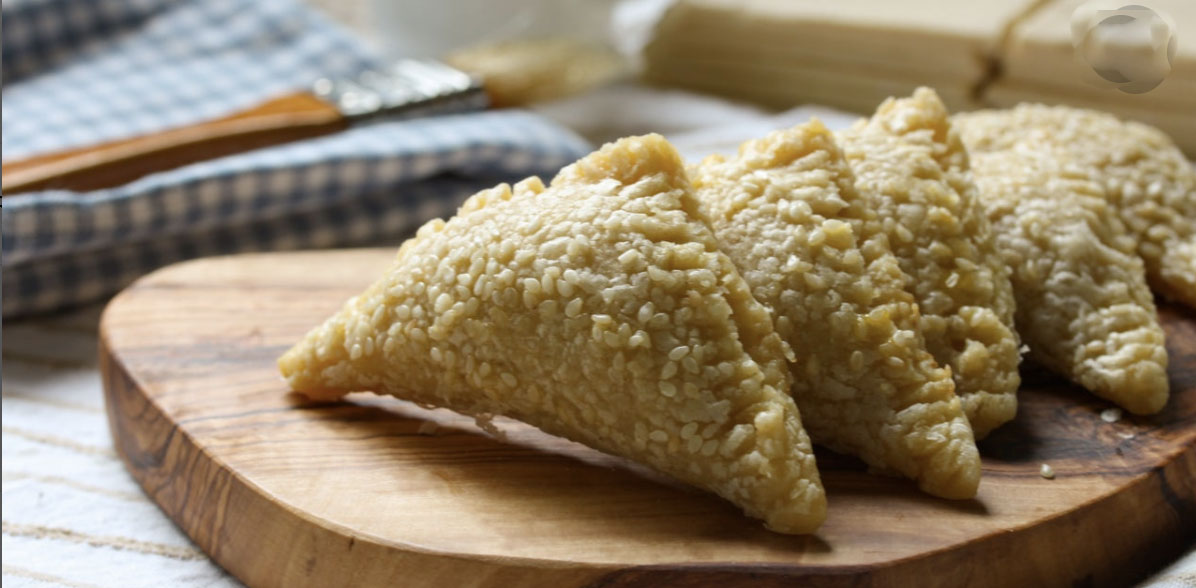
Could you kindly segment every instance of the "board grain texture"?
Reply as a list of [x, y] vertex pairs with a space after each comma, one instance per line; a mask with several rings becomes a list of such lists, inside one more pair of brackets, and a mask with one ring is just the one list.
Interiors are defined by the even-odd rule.
[[[983, 480], [975, 500], [949, 501], [923, 495], [908, 481], [867, 474], [860, 462], [823, 451], [817, 456], [829, 499], [829, 519], [814, 537], [773, 534], [717, 497], [686, 487], [637, 466], [512, 421], [497, 420], [507, 440], [487, 436], [467, 417], [366, 394], [353, 394], [344, 402], [320, 404], [289, 392], [274, 363], [281, 353], [380, 274], [395, 253], [389, 249], [246, 255], [188, 261], [140, 279], [111, 302], [102, 318], [100, 360], [112, 434], [119, 454], [147, 494], [213, 559], [249, 586], [542, 586], [546, 587], [717, 586], [1114, 586], [1132, 582], [1177, 556], [1196, 540], [1196, 312], [1176, 307], [1161, 307], [1171, 358], [1172, 399], [1161, 415], [1104, 422], [1099, 413], [1109, 405], [1032, 366], [1025, 366], [1019, 417], [982, 442]], [[1055, 469], [1055, 480], [1039, 476], [1043, 462]]]

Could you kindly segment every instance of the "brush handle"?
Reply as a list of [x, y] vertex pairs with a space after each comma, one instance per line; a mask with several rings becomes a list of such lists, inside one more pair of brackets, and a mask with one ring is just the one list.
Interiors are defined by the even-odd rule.
[[2, 164], [2, 191], [5, 196], [36, 190], [57, 189], [88, 191], [121, 185], [155, 172], [264, 147], [337, 132], [348, 127], [348, 120], [335, 105], [304, 91], [276, 98], [246, 110], [217, 119], [151, 134], [68, 150], [48, 153]]

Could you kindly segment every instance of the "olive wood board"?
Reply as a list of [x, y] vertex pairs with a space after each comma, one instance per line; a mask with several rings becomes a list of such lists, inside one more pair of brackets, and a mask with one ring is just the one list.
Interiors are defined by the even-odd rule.
[[[815, 536], [773, 534], [725, 501], [623, 461], [510, 420], [496, 420], [502, 440], [481, 431], [470, 418], [361, 392], [336, 403], [310, 401], [289, 391], [275, 367], [278, 355], [383, 272], [395, 251], [372, 249], [247, 255], [196, 260], [162, 269], [133, 284], [110, 303], [102, 318], [100, 355], [108, 416], [117, 451], [146, 493], [213, 559], [249, 586], [547, 586], [957, 586], [1120, 585], [1137, 580], [1184, 552], [1196, 538], [1196, 312], [1179, 307], [1160, 306], [1170, 353], [1171, 401], [1159, 415], [1105, 422], [1100, 413], [1110, 405], [1029, 364], [1024, 366], [1018, 418], [982, 441], [983, 479], [976, 499], [952, 502], [923, 495], [909, 481], [869, 474], [859, 461], [820, 450], [817, 458], [829, 499], [829, 518]], [[1043, 463], [1054, 469], [1054, 480], [1039, 475]]]

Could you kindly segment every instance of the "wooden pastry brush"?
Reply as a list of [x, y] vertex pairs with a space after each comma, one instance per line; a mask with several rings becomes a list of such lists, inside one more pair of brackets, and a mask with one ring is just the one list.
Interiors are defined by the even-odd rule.
[[485, 108], [486, 100], [480, 81], [460, 71], [434, 61], [404, 60], [385, 71], [367, 71], [352, 79], [318, 79], [309, 90], [281, 96], [225, 117], [165, 131], [6, 162], [2, 165], [2, 192], [6, 197], [23, 192], [51, 189], [88, 191], [121, 185], [151, 173], [268, 146], [337, 132], [364, 120], [383, 118], [404, 118]]

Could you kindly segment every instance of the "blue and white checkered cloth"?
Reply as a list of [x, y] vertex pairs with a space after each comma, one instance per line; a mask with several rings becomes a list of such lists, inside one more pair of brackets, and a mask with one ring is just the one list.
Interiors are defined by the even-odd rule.
[[[590, 149], [572, 133], [527, 112], [489, 111], [373, 124], [329, 136], [218, 159], [152, 175], [117, 188], [81, 193], [57, 190], [9, 196], [3, 200], [3, 316], [11, 317], [97, 300], [153, 269], [180, 259], [241, 251], [295, 249], [374, 243], [392, 244], [430, 218], [451, 214], [463, 198], [483, 187], [532, 175], [550, 175]], [[379, 64], [354, 40], [312, 10], [291, 0], [6, 0], [3, 5], [3, 155], [6, 160], [145, 133], [213, 118], [309, 85], [316, 77], [349, 75]]]

